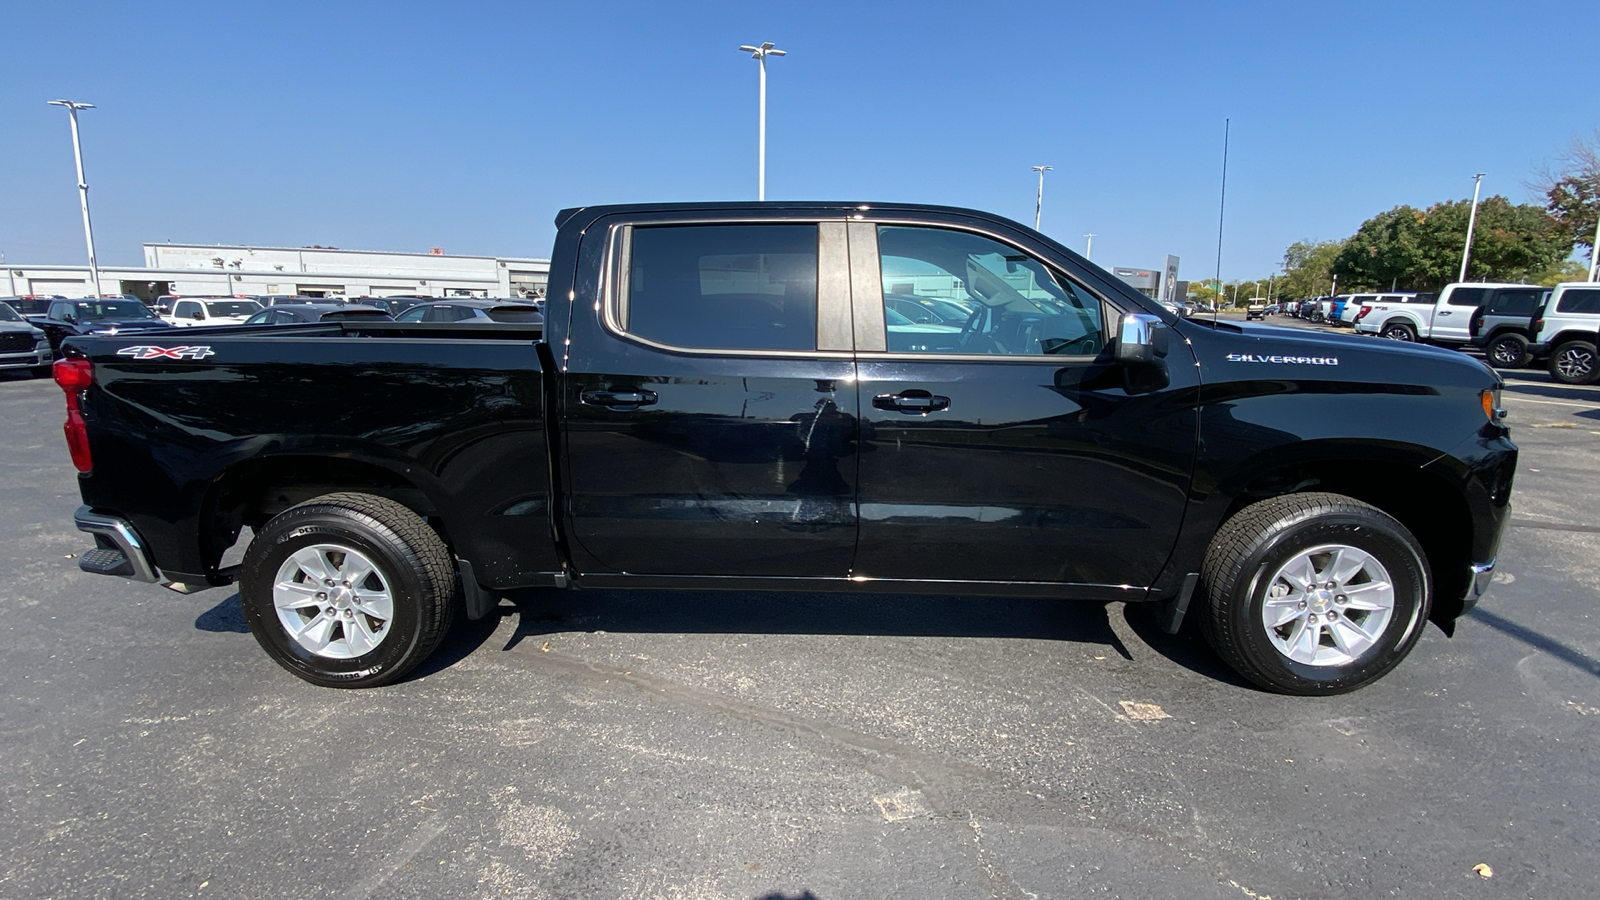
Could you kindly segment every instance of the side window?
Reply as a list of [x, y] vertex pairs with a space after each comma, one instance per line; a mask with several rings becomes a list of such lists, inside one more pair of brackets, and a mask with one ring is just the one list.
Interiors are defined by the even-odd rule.
[[[878, 233], [889, 351], [1005, 355], [1098, 355], [1105, 346], [1101, 301], [1076, 284], [1056, 277], [1046, 266], [1020, 250], [979, 235], [942, 228], [907, 226], [879, 226]], [[939, 313], [939, 323], [927, 322], [903, 313], [909, 304]]]
[[1482, 288], [1456, 288], [1451, 293], [1446, 305], [1464, 307], [1477, 307], [1483, 304], [1485, 298], [1488, 293], [1488, 289]]
[[197, 318], [198, 304], [193, 301], [180, 301], [177, 305], [173, 314], [175, 318]]
[[815, 225], [741, 225], [641, 226], [633, 227], [620, 287], [617, 319], [624, 330], [645, 339], [681, 347], [711, 349], [812, 351], [816, 346], [818, 231]]
[[1513, 289], [1498, 291], [1491, 303], [1491, 309], [1499, 315], [1532, 317], [1542, 292], [1538, 289]]
[[1600, 289], [1581, 288], [1579, 289], [1569, 289], [1563, 292], [1557, 306], [1557, 311], [1563, 313], [1593, 314], [1600, 313]]
[[429, 310], [424, 307], [415, 307], [402, 313], [397, 317], [397, 321], [411, 323], [422, 322], [424, 316]]

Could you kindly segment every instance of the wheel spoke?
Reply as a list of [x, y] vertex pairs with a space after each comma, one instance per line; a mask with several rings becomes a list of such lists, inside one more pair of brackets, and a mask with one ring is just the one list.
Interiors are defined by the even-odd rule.
[[1330, 624], [1329, 633], [1337, 647], [1353, 659], [1366, 651], [1374, 642], [1371, 636], [1351, 620], [1342, 618]]
[[281, 609], [298, 609], [310, 606], [322, 605], [326, 602], [315, 597], [323, 588], [319, 585], [308, 582], [281, 581], [274, 586], [274, 605]]
[[302, 571], [319, 583], [333, 579], [337, 570], [328, 560], [324, 550], [320, 547], [307, 547], [294, 552], [292, 558]]
[[344, 620], [344, 631], [347, 644], [350, 650], [351, 656], [359, 656], [371, 651], [377, 644], [377, 636], [370, 628], [364, 615], [357, 614], [351, 618]]
[[328, 646], [334, 622], [328, 611], [323, 611], [309, 621], [294, 636], [302, 645], [314, 651], [321, 651]]
[[354, 554], [347, 554], [344, 561], [344, 565], [339, 574], [339, 579], [347, 583], [354, 588], [359, 588], [375, 570], [374, 565], [364, 557]]
[[1291, 641], [1290, 646], [1293, 656], [1300, 661], [1308, 663], [1312, 662], [1316, 655], [1320, 642], [1322, 627], [1321, 623], [1308, 623], [1304, 624], [1297, 634]]
[[1317, 574], [1309, 554], [1303, 554], [1285, 566], [1280, 576], [1294, 587], [1303, 592], [1315, 591], [1317, 580]]
[[1342, 586], [1363, 569], [1369, 557], [1366, 553], [1352, 547], [1343, 547], [1334, 551], [1327, 567], [1327, 578]]
[[1268, 627], [1274, 629], [1279, 628], [1303, 614], [1300, 608], [1301, 599], [1292, 595], [1278, 600], [1268, 600], [1265, 605], [1268, 616], [1266, 620]]
[[386, 623], [393, 618], [393, 600], [387, 593], [362, 593], [354, 608], [360, 612]]
[[1348, 598], [1345, 607], [1354, 610], [1370, 611], [1391, 609], [1393, 605], [1393, 586], [1387, 582], [1375, 581], [1344, 589], [1344, 594]]

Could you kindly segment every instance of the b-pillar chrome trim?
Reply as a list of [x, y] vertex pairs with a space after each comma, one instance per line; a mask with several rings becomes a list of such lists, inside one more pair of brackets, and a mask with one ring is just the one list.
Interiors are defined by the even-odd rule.
[[154, 567], [140, 538], [129, 523], [122, 519], [95, 513], [87, 506], [81, 506], [74, 512], [74, 523], [80, 531], [105, 537], [123, 553], [133, 569], [133, 574], [127, 577], [139, 582], [154, 583], [163, 580], [159, 571]]

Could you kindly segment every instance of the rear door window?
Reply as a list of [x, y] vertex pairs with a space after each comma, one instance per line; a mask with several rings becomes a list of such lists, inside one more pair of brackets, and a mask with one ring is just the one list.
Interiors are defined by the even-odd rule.
[[1561, 313], [1592, 314], [1600, 312], [1600, 289], [1590, 288], [1580, 288], [1563, 291], [1557, 305], [1557, 311]]
[[1446, 305], [1466, 307], [1477, 307], [1481, 305], [1489, 292], [1486, 288], [1467, 287], [1454, 289], [1450, 294]]
[[615, 313], [622, 330], [637, 337], [672, 346], [697, 349], [807, 351], [816, 350], [818, 231], [815, 225], [731, 224], [727, 225], [635, 226], [627, 243]]

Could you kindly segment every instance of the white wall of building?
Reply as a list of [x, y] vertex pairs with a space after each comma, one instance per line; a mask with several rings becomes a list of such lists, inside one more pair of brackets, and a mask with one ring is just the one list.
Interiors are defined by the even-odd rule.
[[[418, 295], [515, 297], [520, 290], [543, 289], [548, 279], [549, 260], [341, 250], [326, 248], [257, 248], [244, 246], [145, 244], [145, 267], [101, 267], [102, 293], [146, 293], [148, 284], [167, 285], [166, 293], [178, 295], [295, 294], [310, 292], [355, 296]], [[0, 287], [7, 295], [56, 294], [71, 297], [91, 297], [93, 290], [87, 266], [7, 264]]]

